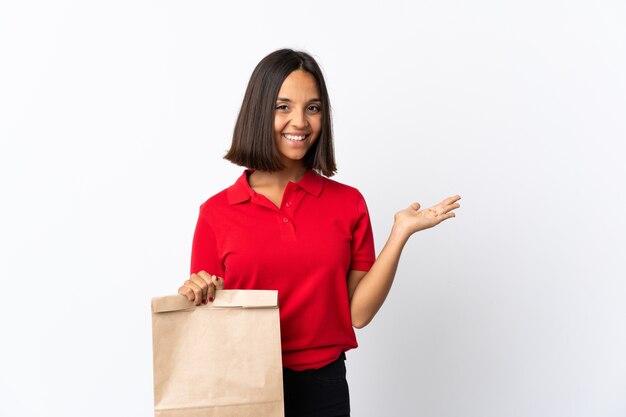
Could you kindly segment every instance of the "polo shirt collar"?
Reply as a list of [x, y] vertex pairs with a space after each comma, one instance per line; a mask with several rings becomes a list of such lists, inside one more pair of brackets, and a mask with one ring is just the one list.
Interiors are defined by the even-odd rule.
[[[232, 205], [244, 202], [251, 199], [254, 194], [254, 190], [249, 185], [247, 178], [254, 170], [252, 169], [245, 169], [241, 176], [237, 179], [235, 183], [227, 189], [228, 202]], [[312, 169], [308, 169], [300, 180], [294, 184], [298, 186], [315, 197], [319, 196], [323, 187], [323, 177], [318, 174]]]

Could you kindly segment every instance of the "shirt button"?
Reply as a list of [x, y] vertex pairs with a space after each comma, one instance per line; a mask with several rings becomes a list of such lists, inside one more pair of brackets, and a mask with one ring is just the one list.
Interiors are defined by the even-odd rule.
[[283, 222], [287, 223], [289, 221], [288, 218], [283, 218]]
[[293, 203], [290, 202], [286, 203], [287, 208], [288, 207], [291, 207], [293, 205], [291, 204]]

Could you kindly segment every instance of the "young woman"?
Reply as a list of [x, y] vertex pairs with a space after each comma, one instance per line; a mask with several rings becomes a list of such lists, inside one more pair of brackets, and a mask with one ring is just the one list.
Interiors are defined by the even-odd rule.
[[395, 214], [393, 227], [384, 248], [376, 259], [371, 225], [365, 200], [357, 189], [329, 179], [336, 172], [329, 98], [322, 73], [316, 61], [307, 53], [281, 48], [260, 61], [250, 79], [235, 128], [231, 147], [224, 158], [246, 168], [233, 185], [208, 199], [201, 207], [193, 241], [190, 277], [178, 291], [197, 305], [213, 301], [216, 289], [277, 289], [279, 296], [284, 377], [285, 416], [349, 416], [350, 409], [348, 387], [345, 376], [344, 351], [358, 347], [353, 327], [362, 328], [370, 322], [383, 303], [391, 287], [403, 247], [413, 233], [432, 227], [456, 215], [452, 211], [459, 207], [459, 196], [449, 197], [433, 207], [422, 210], [417, 202]]

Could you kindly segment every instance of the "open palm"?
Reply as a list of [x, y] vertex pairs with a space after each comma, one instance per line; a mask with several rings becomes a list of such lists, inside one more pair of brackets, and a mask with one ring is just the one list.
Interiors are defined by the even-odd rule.
[[420, 203], [413, 203], [407, 208], [396, 213], [394, 217], [396, 226], [410, 234], [412, 234], [418, 231], [430, 228], [437, 225], [443, 221], [456, 216], [452, 210], [460, 207], [460, 204], [456, 202], [462, 198], [458, 195], [446, 198], [441, 202], [429, 208], [420, 210]]

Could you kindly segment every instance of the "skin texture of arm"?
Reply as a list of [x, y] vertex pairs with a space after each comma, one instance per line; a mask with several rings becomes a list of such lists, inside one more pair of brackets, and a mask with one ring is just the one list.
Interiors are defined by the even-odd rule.
[[361, 271], [351, 270], [347, 276], [352, 323], [355, 328], [362, 328], [370, 322], [383, 304], [391, 288], [403, 248], [408, 240], [415, 232], [436, 226], [443, 221], [456, 216], [452, 211], [461, 206], [457, 202], [461, 197], [457, 195], [446, 199], [434, 206], [420, 211], [420, 203], [414, 203], [406, 209], [395, 214], [393, 226], [387, 242], [369, 271]]

